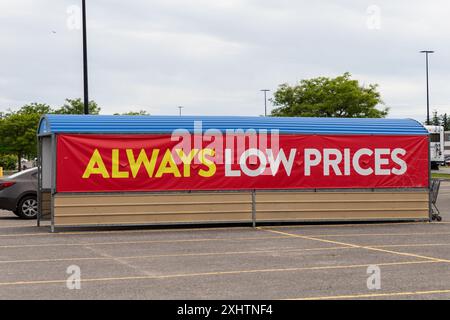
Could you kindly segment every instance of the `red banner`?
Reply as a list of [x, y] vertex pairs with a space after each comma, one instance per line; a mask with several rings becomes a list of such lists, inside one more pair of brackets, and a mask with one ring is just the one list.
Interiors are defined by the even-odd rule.
[[200, 190], [277, 189], [360, 188], [395, 188], [428, 187], [428, 136], [423, 136], [311, 135], [282, 135], [276, 136], [258, 133], [251, 136], [227, 136], [217, 133], [212, 136], [186, 134], [182, 136], [160, 135], [58, 135], [57, 140], [57, 192], [108, 192], [131, 191]]

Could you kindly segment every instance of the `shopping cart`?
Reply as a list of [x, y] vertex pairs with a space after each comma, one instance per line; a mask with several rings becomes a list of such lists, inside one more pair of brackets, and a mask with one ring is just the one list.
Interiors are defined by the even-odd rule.
[[438, 196], [441, 180], [437, 179], [431, 179], [430, 189], [430, 193], [431, 207], [432, 212], [431, 219], [437, 221], [441, 221], [442, 219], [439, 209], [437, 207], [436, 203]]

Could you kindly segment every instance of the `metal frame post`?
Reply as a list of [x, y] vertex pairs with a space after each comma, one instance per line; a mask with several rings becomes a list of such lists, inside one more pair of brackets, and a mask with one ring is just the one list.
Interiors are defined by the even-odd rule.
[[41, 227], [40, 226], [42, 211], [42, 176], [41, 178], [42, 172], [42, 162], [41, 158], [42, 152], [41, 138], [37, 136], [37, 143], [38, 141], [37, 150], [38, 154], [37, 155], [38, 178], [37, 198], [38, 204], [37, 223], [37, 227]]
[[427, 125], [430, 125], [430, 119], [429, 102], [429, 78], [428, 61], [428, 51], [426, 54], [426, 83], [427, 91], [426, 89], [427, 95]]
[[85, 0], [82, 0], [82, 20], [83, 32], [82, 30], [83, 36], [83, 74], [84, 96], [84, 114], [89, 114], [89, 105], [88, 82], [88, 67], [87, 44], [87, 37], [86, 14], [86, 5]]
[[264, 107], [265, 109], [264, 116], [267, 117], [267, 92], [271, 91], [268, 89], [263, 89], [260, 91], [264, 92]]
[[431, 54], [435, 52], [431, 50], [423, 50], [419, 52], [421, 53], [425, 53], [426, 59], [426, 85], [427, 103], [427, 117], [426, 124], [429, 125], [430, 125], [430, 121], [429, 104], [430, 100], [429, 99], [429, 61], [428, 57], [430, 53]]
[[252, 224], [253, 228], [256, 228], [256, 190], [252, 190]]
[[51, 139], [52, 164], [52, 168], [51, 171], [52, 175], [51, 180], [51, 232], [53, 233], [55, 232], [54, 201], [54, 196], [56, 193], [56, 138], [55, 134], [52, 134]]
[[430, 135], [428, 135], [428, 176], [428, 188], [429, 206], [429, 220], [431, 223], [432, 219], [432, 211], [431, 192], [431, 154], [430, 149], [431, 145], [430, 140]]

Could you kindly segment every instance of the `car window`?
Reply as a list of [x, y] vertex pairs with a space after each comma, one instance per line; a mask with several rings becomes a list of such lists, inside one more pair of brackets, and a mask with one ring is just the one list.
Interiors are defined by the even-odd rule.
[[430, 142], [440, 142], [440, 134], [438, 133], [434, 133], [430, 134]]
[[9, 179], [13, 179], [21, 177], [21, 176], [29, 173], [34, 171], [35, 170], [37, 169], [35, 168], [30, 168], [32, 169], [27, 169], [16, 173], [8, 177]]

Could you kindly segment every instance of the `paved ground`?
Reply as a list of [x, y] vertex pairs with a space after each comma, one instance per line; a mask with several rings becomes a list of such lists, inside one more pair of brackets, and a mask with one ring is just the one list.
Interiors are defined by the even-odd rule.
[[449, 174], [450, 174], [450, 167], [442, 167], [442, 166], [438, 169], [440, 170], [432, 170], [432, 173]]
[[[0, 299], [42, 298], [67, 299], [300, 299], [306, 298], [335, 299], [450, 299], [450, 182], [442, 186], [439, 201], [444, 220], [440, 223], [403, 223], [344, 225], [314, 225], [263, 227], [256, 230], [246, 227], [186, 229], [147, 229], [95, 231], [69, 231], [50, 235], [48, 228], [37, 228], [34, 221], [20, 221], [7, 212], [0, 212]], [[80, 266], [82, 282], [80, 290], [69, 290], [66, 285], [68, 266]], [[367, 267], [376, 264], [381, 270], [381, 290], [367, 289]]]

